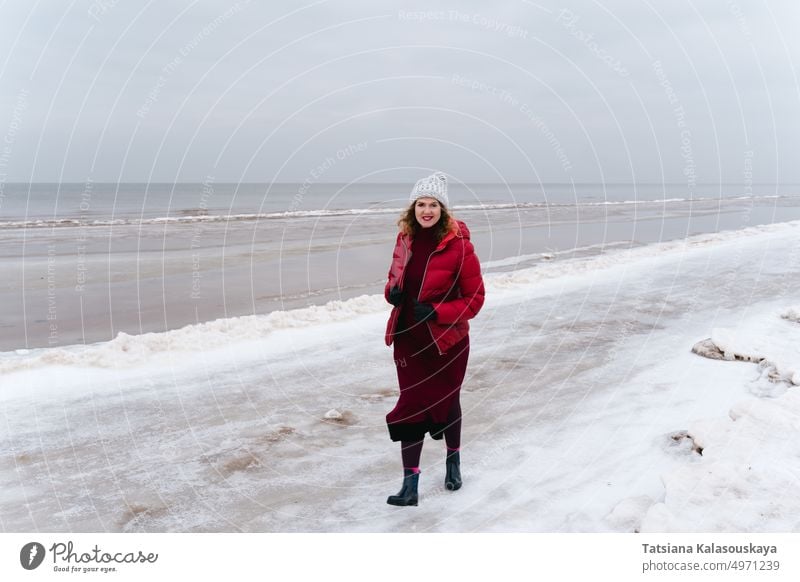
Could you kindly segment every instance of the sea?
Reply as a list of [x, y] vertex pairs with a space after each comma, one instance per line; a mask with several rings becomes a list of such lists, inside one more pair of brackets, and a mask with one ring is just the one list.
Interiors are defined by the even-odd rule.
[[[52, 227], [78, 225], [112, 225], [173, 222], [248, 220], [316, 216], [320, 217], [360, 214], [396, 212], [407, 200], [409, 185], [390, 183], [323, 184], [293, 183], [97, 183], [91, 181], [83, 183], [6, 183], [0, 198], [0, 228]], [[741, 201], [790, 200], [800, 196], [800, 184], [740, 184], [726, 183], [691, 185], [676, 183], [610, 184], [564, 183], [544, 184], [522, 183], [481, 183], [477, 184], [449, 184], [449, 196], [454, 210], [481, 210], [592, 206], [658, 205], [681, 206], [718, 203], [722, 213], [725, 203]]]

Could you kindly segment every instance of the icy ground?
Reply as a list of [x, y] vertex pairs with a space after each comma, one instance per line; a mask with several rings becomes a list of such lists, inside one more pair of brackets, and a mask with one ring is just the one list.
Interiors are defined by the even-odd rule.
[[[800, 462], [800, 322], [800, 223], [784, 224], [606, 253], [598, 257], [559, 261], [511, 274], [487, 276], [487, 305], [472, 323], [470, 363], [463, 389], [462, 490], [444, 490], [444, 443], [427, 439], [423, 453], [419, 507], [401, 508], [386, 505], [385, 498], [400, 489], [401, 471], [398, 445], [389, 440], [383, 418], [397, 398], [392, 351], [382, 343], [388, 308], [381, 297], [365, 296], [314, 310], [218, 321], [162, 334], [128, 337], [85, 348], [6, 353], [0, 357], [0, 526], [3, 531], [573, 531], [798, 531]], [[693, 345], [710, 337], [726, 359], [711, 359], [691, 352]], [[340, 418], [325, 418], [334, 409]]]

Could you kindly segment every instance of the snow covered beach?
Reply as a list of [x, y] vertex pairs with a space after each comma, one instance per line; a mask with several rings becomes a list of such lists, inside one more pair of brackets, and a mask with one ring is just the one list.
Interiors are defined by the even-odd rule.
[[[388, 441], [384, 419], [397, 390], [394, 363], [381, 338], [389, 306], [375, 293], [296, 311], [221, 320], [162, 333], [120, 337], [105, 343], [0, 354], [2, 425], [0, 524], [4, 531], [521, 531], [553, 532], [632, 531], [797, 531], [800, 407], [796, 390], [800, 367], [799, 221], [696, 236], [487, 275], [487, 305], [473, 324], [471, 358], [463, 390], [462, 491], [444, 491], [444, 445], [428, 440], [423, 451], [419, 508], [393, 508], [384, 503], [398, 483], [397, 445]], [[690, 348], [709, 337], [730, 360], [710, 359], [693, 353]], [[736, 360], [735, 356], [764, 360], [761, 364]]]

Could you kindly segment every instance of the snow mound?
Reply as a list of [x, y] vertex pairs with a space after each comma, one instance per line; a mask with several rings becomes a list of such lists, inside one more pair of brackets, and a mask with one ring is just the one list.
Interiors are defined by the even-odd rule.
[[362, 295], [346, 300], [333, 300], [323, 305], [283, 311], [275, 311], [268, 314], [223, 318], [163, 332], [152, 332], [136, 335], [120, 332], [113, 340], [85, 345], [77, 345], [54, 348], [27, 349], [0, 353], [0, 375], [45, 366], [76, 366], [117, 369], [149, 363], [154, 355], [196, 351], [200, 345], [205, 350], [226, 346], [234, 343], [262, 339], [278, 329], [307, 328], [317, 325], [350, 320], [361, 315], [379, 313], [390, 308], [382, 295]]
[[[800, 497], [793, 494], [800, 483], [800, 391], [792, 386], [800, 384], [800, 326], [795, 325], [800, 310], [792, 308], [780, 312], [773, 311], [744, 320], [736, 328], [714, 328], [711, 339], [694, 345], [693, 351], [709, 358], [758, 362], [759, 377], [750, 383], [750, 391], [757, 396], [731, 406], [728, 418], [698, 420], [690, 424], [686, 433], [703, 457], [700, 461], [683, 464], [662, 477], [666, 492], [664, 500], [649, 508], [642, 521], [641, 531], [648, 532], [772, 532], [799, 531]], [[758, 387], [762, 384], [788, 383], [790, 387], [779, 393]]]
[[768, 375], [772, 381], [785, 381], [795, 385], [800, 385], [800, 326], [793, 325], [790, 315], [798, 315], [794, 307], [769, 317], [755, 317], [745, 321], [735, 328], [715, 328], [712, 332], [711, 341], [729, 360], [736, 359], [759, 362], [762, 371]]
[[796, 322], [800, 323], [800, 306], [794, 306], [786, 309], [781, 315], [781, 317], [790, 321]]
[[642, 532], [774, 532], [797, 531], [800, 526], [795, 518], [800, 512], [800, 497], [793, 494], [800, 482], [800, 390], [790, 390], [778, 399], [752, 399], [734, 406], [728, 419], [698, 421], [688, 429], [696, 443], [702, 447], [703, 462], [684, 465], [662, 477], [666, 492], [664, 501], [651, 507], [642, 521]]

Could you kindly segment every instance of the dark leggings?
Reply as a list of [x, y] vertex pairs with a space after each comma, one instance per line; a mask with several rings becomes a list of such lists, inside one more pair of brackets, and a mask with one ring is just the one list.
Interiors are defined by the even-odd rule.
[[[461, 427], [462, 416], [460, 404], [460, 399], [456, 396], [448, 412], [447, 425], [444, 431], [445, 442], [448, 449], [456, 449], [460, 448]], [[405, 468], [418, 468], [420, 460], [424, 439], [416, 441], [401, 441], [401, 451], [403, 466]]]

